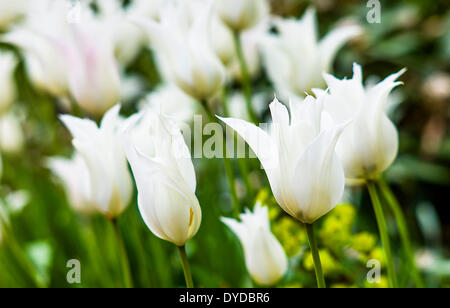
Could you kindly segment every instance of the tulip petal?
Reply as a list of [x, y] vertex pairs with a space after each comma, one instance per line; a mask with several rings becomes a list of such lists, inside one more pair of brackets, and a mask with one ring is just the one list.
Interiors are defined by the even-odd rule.
[[349, 40], [361, 34], [363, 30], [358, 26], [345, 26], [336, 29], [332, 31], [326, 36], [322, 40], [319, 44], [320, 55], [322, 63], [321, 62], [323, 72], [327, 72], [331, 69], [331, 65], [334, 58], [339, 49]]
[[295, 217], [305, 223], [312, 223], [316, 220], [332, 210], [342, 197], [344, 190], [345, 180], [343, 168], [335, 152], [335, 147], [339, 137], [344, 129], [345, 124], [335, 129], [322, 132], [317, 138], [305, 151], [295, 168], [295, 174], [292, 180], [292, 185], [298, 188], [294, 192], [298, 206], [295, 210]]

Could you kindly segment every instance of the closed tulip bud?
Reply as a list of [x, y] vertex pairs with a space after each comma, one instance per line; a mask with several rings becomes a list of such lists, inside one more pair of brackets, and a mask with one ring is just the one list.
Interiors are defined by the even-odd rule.
[[225, 1], [221, 0], [217, 2], [217, 9], [219, 14], [225, 23], [234, 31], [239, 32], [250, 28], [256, 25], [264, 18], [269, 14], [269, 2], [266, 0], [227, 0]]
[[20, 120], [18, 116], [12, 112], [8, 112], [0, 117], [0, 150], [5, 153], [12, 154], [16, 154], [21, 152], [24, 146], [25, 140], [21, 125]]
[[315, 10], [309, 9], [300, 20], [288, 19], [275, 19], [275, 25], [278, 30], [279, 34], [267, 34], [266, 38], [261, 40], [261, 47], [267, 73], [278, 93], [284, 99], [298, 97], [303, 98], [305, 92], [309, 91], [313, 88], [321, 88], [325, 84], [322, 75], [323, 72], [329, 72], [332, 66], [333, 60], [337, 52], [343, 44], [360, 33], [361, 29], [357, 26], [346, 26], [340, 27], [332, 31], [320, 41], [318, 39]]
[[225, 80], [225, 69], [219, 58], [215, 53], [211, 42], [210, 25], [211, 25], [212, 9], [210, 5], [203, 6], [196, 13], [194, 17], [189, 14], [189, 3], [182, 2], [177, 5], [168, 5], [162, 10], [159, 23], [152, 21], [143, 19], [135, 20], [145, 28], [154, 47], [156, 52], [160, 67], [168, 81], [176, 85], [189, 95], [199, 100], [210, 98], [220, 90]]
[[16, 98], [16, 89], [14, 77], [14, 71], [17, 64], [17, 61], [13, 54], [0, 51], [0, 114], [6, 111]]
[[85, 162], [81, 155], [76, 153], [71, 159], [54, 157], [47, 160], [47, 165], [54, 175], [58, 177], [61, 180], [67, 195], [70, 206], [77, 212], [84, 214], [92, 214], [96, 209], [91, 200], [93, 195], [92, 192], [90, 174]]
[[268, 208], [257, 204], [254, 209], [253, 213], [248, 210], [244, 213], [240, 215], [241, 222], [234, 219], [226, 218], [222, 218], [222, 222], [226, 224], [236, 235], [239, 239], [243, 247], [245, 256], [245, 261], [248, 271], [254, 280], [260, 285], [271, 286], [275, 285], [283, 277], [287, 270], [288, 262], [286, 255], [280, 243], [272, 233], [270, 229], [270, 223], [268, 215]]
[[112, 34], [106, 24], [93, 19], [86, 19], [81, 23], [73, 24], [71, 30], [73, 40], [68, 50], [68, 73], [69, 88], [71, 93], [80, 107], [93, 115], [102, 115], [119, 101], [120, 97], [120, 76], [118, 66], [114, 54], [114, 43]]
[[195, 194], [196, 186], [195, 172], [189, 150], [179, 129], [167, 118], [148, 109], [130, 118], [125, 126], [125, 141], [128, 160], [131, 166], [138, 190], [138, 207], [144, 221], [153, 234], [180, 247], [196, 234], [200, 226], [202, 215], [200, 206]]
[[62, 116], [61, 119], [73, 136], [73, 144], [77, 152], [82, 158], [87, 168], [89, 175], [89, 199], [95, 207], [109, 219], [115, 218], [121, 214], [129, 204], [133, 192], [132, 181], [127, 165], [125, 153], [122, 145], [120, 129], [122, 121], [119, 115], [120, 106], [116, 105], [106, 113], [99, 128], [93, 121], [86, 119], [81, 119], [67, 115]]
[[[340, 80], [331, 75], [324, 75], [329, 88], [329, 94], [325, 94], [324, 107], [337, 123], [342, 123], [349, 120], [354, 120], [345, 130], [337, 145], [337, 153], [343, 163], [347, 180], [351, 182], [375, 178], [390, 166], [396, 157], [398, 150], [398, 133], [395, 126], [386, 115], [388, 97], [391, 91], [402, 82], [395, 81], [406, 71], [404, 70], [389, 76], [381, 82], [372, 87], [364, 87], [362, 81], [362, 69], [356, 62], [353, 67], [353, 78]], [[321, 90], [314, 90], [320, 95]]]
[[268, 177], [272, 191], [279, 205], [290, 215], [304, 223], [311, 224], [334, 208], [343, 195], [345, 182], [343, 168], [335, 152], [335, 145], [345, 125], [335, 126], [328, 115], [322, 111], [322, 98], [317, 100], [309, 95], [304, 101], [292, 102], [290, 107], [291, 117], [287, 108], [276, 99], [270, 105], [272, 124], [267, 132], [252, 124], [242, 120], [230, 118], [222, 118], [224, 122], [236, 131], [249, 145], [259, 159]]

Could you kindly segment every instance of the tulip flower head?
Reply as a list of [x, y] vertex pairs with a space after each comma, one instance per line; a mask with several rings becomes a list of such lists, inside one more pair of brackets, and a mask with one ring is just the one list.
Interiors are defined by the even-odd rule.
[[[325, 94], [324, 107], [337, 123], [342, 123], [353, 119], [351, 124], [346, 128], [337, 145], [337, 152], [344, 166], [346, 177], [350, 182], [376, 178], [393, 163], [398, 151], [398, 133], [395, 126], [386, 114], [388, 96], [393, 89], [403, 83], [396, 81], [406, 70], [402, 70], [389, 76], [381, 82], [372, 87], [364, 87], [362, 81], [362, 69], [356, 62], [353, 66], [353, 78], [340, 80], [329, 74], [324, 76], [329, 88], [329, 93]], [[314, 90], [319, 95], [323, 94], [321, 90]]]
[[277, 92], [283, 99], [299, 97], [303, 98], [305, 94], [313, 88], [321, 88], [325, 84], [321, 73], [330, 71], [334, 57], [342, 45], [350, 39], [358, 35], [361, 31], [358, 26], [346, 26], [340, 27], [332, 31], [321, 40], [319, 42], [315, 10], [309, 8], [300, 20], [288, 19], [276, 19], [274, 22], [279, 34], [268, 34], [261, 42], [261, 48], [267, 73], [275, 87]]
[[226, 218], [222, 218], [222, 222], [226, 224], [236, 235], [239, 239], [242, 245], [244, 250], [246, 266], [251, 276], [258, 284], [268, 286], [273, 286], [283, 277], [287, 270], [288, 266], [288, 261], [282, 246], [270, 230], [270, 223], [268, 215], [268, 208], [263, 206], [258, 203], [255, 207], [253, 212], [246, 210], [246, 212], [240, 215], [241, 222], [234, 219]]
[[18, 154], [23, 150], [25, 142], [25, 137], [21, 125], [21, 119], [14, 111], [9, 111], [3, 115], [0, 115], [0, 150], [5, 153], [12, 154]]
[[269, 2], [266, 0], [227, 0], [225, 1], [221, 0], [217, 2], [217, 9], [219, 14], [225, 23], [234, 31], [239, 32], [251, 28], [260, 22], [264, 18], [269, 15]]
[[[120, 106], [116, 105], [106, 113], [99, 128], [93, 121], [86, 119], [81, 119], [67, 115], [61, 116], [61, 120], [67, 127], [72, 134], [74, 138], [72, 142], [77, 152], [82, 158], [88, 170], [89, 178], [89, 189], [82, 187], [83, 191], [89, 190], [89, 201], [102, 213], [109, 219], [115, 218], [123, 212], [129, 204], [133, 192], [132, 185], [132, 181], [126, 161], [126, 158], [121, 139], [121, 129], [122, 120], [119, 115]], [[77, 172], [83, 172], [82, 169]]]
[[175, 3], [165, 6], [161, 13], [159, 23], [144, 19], [137, 20], [138, 23], [144, 26], [155, 49], [158, 61], [160, 61], [159, 66], [163, 71], [170, 82], [176, 85], [189, 95], [199, 100], [210, 98], [220, 90], [224, 82], [225, 76], [225, 69], [219, 58], [216, 54], [210, 39], [211, 35], [209, 32], [212, 15], [211, 16], [212, 9], [210, 4], [202, 6], [194, 15], [188, 14], [190, 5], [186, 2], [181, 2], [176, 5]]
[[276, 99], [271, 103], [270, 108], [273, 122], [267, 132], [246, 121], [230, 118], [220, 118], [228, 125], [235, 130], [249, 145], [260, 161], [268, 177], [272, 191], [278, 203], [287, 213], [303, 223], [311, 224], [334, 208], [343, 195], [345, 182], [343, 168], [335, 152], [335, 146], [345, 125], [335, 126], [330, 118], [323, 110], [322, 98], [316, 99], [309, 95], [304, 101], [290, 103], [290, 116], [288, 109]]
[[83, 214], [92, 214], [96, 209], [91, 200], [92, 196], [89, 170], [84, 160], [77, 152], [71, 159], [54, 157], [48, 160], [47, 164], [52, 173], [58, 177], [62, 181], [68, 198], [69, 203], [76, 212]]
[[0, 51], [0, 114], [6, 111], [9, 107], [14, 101], [16, 97], [16, 88], [14, 78], [14, 73], [17, 61], [13, 54], [5, 52]]
[[202, 215], [200, 206], [195, 194], [196, 186], [195, 172], [189, 150], [180, 131], [173, 121], [151, 109], [148, 109], [131, 117], [125, 125], [125, 140], [127, 157], [132, 169], [138, 191], [138, 205], [142, 218], [152, 233], [161, 238], [181, 247], [196, 234], [200, 226]]
[[17, 46], [24, 56], [27, 73], [30, 80], [34, 86], [51, 94], [59, 97], [66, 96], [68, 89], [67, 64], [65, 60], [65, 53], [67, 49], [67, 43], [64, 39], [68, 37], [68, 25], [65, 18], [66, 14], [66, 6], [61, 2], [51, 1], [29, 1], [27, 15], [23, 23], [15, 27], [9, 32], [4, 35], [3, 40]]

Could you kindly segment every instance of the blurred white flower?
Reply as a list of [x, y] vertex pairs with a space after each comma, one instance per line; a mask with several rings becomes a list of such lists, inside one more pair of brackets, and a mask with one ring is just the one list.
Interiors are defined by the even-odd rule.
[[61, 38], [66, 38], [68, 35], [68, 26], [65, 19], [66, 9], [62, 2], [53, 2], [41, 0], [42, 1], [32, 1], [34, 5], [29, 4], [26, 19], [23, 23], [15, 27], [8, 33], [4, 35], [3, 40], [19, 47], [24, 56], [28, 75], [31, 81], [36, 87], [56, 96], [66, 96], [68, 86], [67, 73], [67, 66], [65, 56], [67, 45]]
[[[329, 93], [325, 94], [324, 108], [333, 118], [336, 123], [342, 123], [353, 119], [351, 124], [346, 128], [336, 147], [337, 152], [344, 166], [346, 177], [349, 182], [375, 178], [392, 164], [398, 152], [398, 133], [396, 128], [386, 115], [388, 97], [393, 88], [401, 84], [401, 82], [396, 81], [406, 70], [402, 70], [395, 74], [390, 75], [386, 79], [374, 86], [367, 87], [363, 86], [361, 67], [355, 63], [353, 67], [353, 78], [349, 80], [345, 79], [339, 80], [330, 74], [323, 75], [329, 87]], [[323, 95], [324, 91], [315, 89], [314, 92], [318, 95]]]
[[155, 20], [159, 20], [160, 11], [164, 4], [168, 2], [168, 0], [135, 0], [130, 3], [127, 9], [129, 16], [135, 17], [139, 16], [141, 17], [150, 18]]
[[76, 153], [73, 157], [69, 159], [60, 157], [55, 157], [48, 159], [47, 164], [48, 168], [61, 180], [67, 195], [70, 206], [77, 212], [84, 214], [90, 214], [94, 212], [96, 208], [91, 200], [93, 196], [92, 189], [90, 174], [87, 166], [84, 160], [80, 154]]
[[196, 186], [196, 177], [189, 150], [180, 131], [170, 119], [149, 109], [133, 116], [127, 122], [125, 132], [125, 138], [127, 157], [132, 169], [138, 191], [138, 205], [142, 217], [151, 232], [160, 238], [173, 243], [178, 246], [182, 246], [197, 233], [201, 223], [202, 215], [200, 206], [195, 194]]
[[121, 130], [122, 120], [119, 115], [120, 106], [116, 105], [105, 114], [99, 128], [93, 121], [86, 119], [81, 119], [67, 115], [60, 116], [62, 121], [73, 135], [73, 144], [77, 152], [82, 158], [87, 167], [89, 174], [90, 194], [89, 199], [98, 210], [111, 220], [120, 215], [129, 204], [133, 191], [131, 178], [126, 161], [126, 158], [121, 139]]
[[120, 100], [124, 105], [140, 97], [141, 97], [142, 93], [145, 93], [145, 80], [136, 74], [128, 74], [122, 73], [121, 76]]
[[23, 131], [21, 125], [20, 119], [13, 111], [9, 111], [3, 115], [0, 115], [0, 150], [6, 153], [11, 154], [15, 154], [20, 153], [23, 149], [25, 143], [25, 139]]
[[[146, 37], [145, 33], [141, 28], [131, 21], [136, 16], [146, 16], [145, 12], [138, 11], [138, 9], [143, 9], [134, 0], [128, 9], [122, 8], [122, 1], [118, 0], [97, 0], [100, 12], [99, 17], [100, 21], [107, 24], [113, 34], [112, 38], [114, 42], [115, 55], [121, 65], [125, 66], [135, 59], [137, 55], [146, 42]], [[152, 4], [155, 1], [144, 1]]]
[[311, 224], [334, 208], [343, 195], [345, 182], [343, 168], [335, 152], [335, 145], [346, 124], [339, 126], [334, 126], [331, 119], [322, 109], [322, 97], [317, 100], [310, 96], [303, 101], [290, 103], [290, 116], [287, 108], [276, 99], [270, 105], [272, 120], [268, 133], [246, 121], [230, 118], [222, 118], [224, 122], [235, 130], [249, 145], [259, 159], [268, 177], [272, 191], [279, 205], [289, 214], [303, 223]]
[[17, 61], [15, 57], [12, 53], [0, 51], [0, 114], [4, 113], [13, 103], [16, 98], [17, 92], [14, 77], [14, 73], [17, 63]]
[[269, 14], [270, 10], [269, 1], [265, 0], [219, 0], [216, 4], [219, 14], [225, 23], [234, 31], [239, 32], [251, 28], [257, 24]]
[[190, 124], [193, 120], [194, 116], [198, 110], [198, 103], [191, 97], [186, 94], [176, 86], [168, 84], [163, 84], [150, 93], [140, 104], [139, 106], [141, 110], [145, 110], [145, 108], [150, 108], [156, 112], [160, 111], [172, 119], [177, 123], [185, 123]]
[[102, 115], [119, 101], [120, 97], [120, 77], [118, 65], [114, 55], [114, 47], [113, 34], [107, 23], [103, 23], [93, 18], [85, 18], [83, 22], [71, 25], [71, 35], [72, 41], [69, 46], [68, 55], [68, 73], [69, 88], [71, 93], [81, 108], [94, 115]]
[[242, 245], [244, 250], [246, 266], [251, 276], [258, 284], [268, 286], [274, 286], [283, 277], [287, 270], [288, 266], [288, 261], [285, 253], [281, 245], [274, 235], [271, 233], [267, 207], [261, 206], [258, 202], [255, 206], [253, 213], [247, 209], [245, 213], [240, 215], [241, 223], [234, 219], [226, 218], [221, 219], [238, 237]]
[[20, 191], [15, 191], [8, 194], [5, 199], [0, 199], [0, 245], [4, 238], [6, 231], [7, 227], [9, 227], [10, 223], [10, 216], [12, 215], [19, 214], [23, 209], [29, 202], [30, 196], [28, 192], [24, 190], [18, 190]]
[[211, 41], [211, 28], [212, 8], [209, 1], [196, 12], [195, 16], [191, 16], [188, 2], [172, 2], [161, 11], [159, 23], [144, 19], [135, 20], [140, 24], [144, 26], [155, 49], [159, 63], [168, 82], [175, 84], [188, 94], [197, 99], [201, 100], [213, 96], [222, 87], [225, 77], [225, 69], [219, 58], [214, 52]]
[[0, 29], [4, 30], [4, 29], [8, 28], [11, 23], [16, 21], [23, 16], [26, 10], [28, 4], [28, 0], [0, 0]]
[[[242, 92], [235, 92], [230, 95], [228, 104], [228, 108], [229, 116], [231, 117], [248, 121], [251, 121], [246, 104], [245, 97]], [[260, 92], [253, 95], [251, 102], [252, 102], [252, 108], [258, 116], [261, 116], [263, 112], [267, 110], [267, 100], [266, 93]]]
[[350, 39], [360, 34], [361, 30], [358, 26], [342, 26], [332, 31], [319, 42], [318, 37], [316, 19], [316, 12], [312, 9], [308, 9], [304, 15], [300, 20], [277, 18], [274, 22], [279, 34], [267, 34], [266, 38], [261, 41], [261, 46], [266, 70], [268, 75], [275, 87], [278, 94], [284, 99], [297, 97], [301, 98], [305, 96], [305, 92], [309, 91], [313, 88], [321, 88], [325, 84], [321, 73], [330, 71], [335, 55], [342, 45]]
[[5, 36], [4, 40], [20, 47], [25, 56], [28, 71], [30, 78], [34, 84], [56, 96], [64, 98], [70, 94], [83, 110], [97, 116], [102, 115], [119, 101], [120, 95], [120, 78], [118, 64], [115, 58], [115, 46], [114, 27], [99, 16], [94, 14], [84, 2], [81, 12], [80, 22], [68, 23], [66, 17], [69, 9], [64, 2], [54, 1], [37, 1], [42, 5], [33, 5], [28, 13], [26, 22]]

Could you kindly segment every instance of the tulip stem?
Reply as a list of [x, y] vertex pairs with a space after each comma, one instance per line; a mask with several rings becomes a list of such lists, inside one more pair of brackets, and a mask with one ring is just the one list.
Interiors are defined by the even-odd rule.
[[306, 228], [310, 247], [314, 263], [316, 277], [317, 283], [318, 288], [326, 288], [326, 285], [323, 273], [320, 257], [319, 252], [314, 234], [313, 224], [306, 224]]
[[393, 260], [388, 232], [387, 225], [383, 211], [382, 206], [380, 202], [376, 188], [374, 183], [368, 180], [367, 186], [371, 199], [375, 214], [377, 222], [381, 240], [386, 260], [388, 276], [390, 287], [397, 288], [397, 281], [394, 264]]
[[192, 276], [185, 249], [185, 246], [177, 246], [179, 253], [181, 261], [187, 288], [192, 288], [194, 287], [193, 283]]
[[404, 250], [409, 262], [412, 277], [415, 283], [418, 288], [423, 288], [424, 286], [421, 276], [416, 264], [414, 256], [414, 251], [410, 239], [409, 231], [400, 205], [398, 201], [393, 193], [390, 188], [383, 179], [379, 179], [377, 183], [384, 198], [387, 202], [394, 214], [395, 219], [397, 223], [401, 240], [403, 245]]
[[249, 74], [248, 68], [242, 46], [240, 32], [234, 32], [234, 40], [236, 52], [238, 58], [241, 71], [242, 86], [246, 102], [247, 111], [251, 121], [256, 125], [258, 125], [258, 122], [256, 116], [253, 111], [252, 104], [252, 93], [251, 80]]
[[132, 283], [130, 267], [128, 257], [121, 232], [118, 224], [117, 219], [112, 219], [111, 222], [113, 225], [114, 230], [119, 250], [120, 265], [122, 269], [122, 272], [124, 283], [125, 288], [132, 288]]

